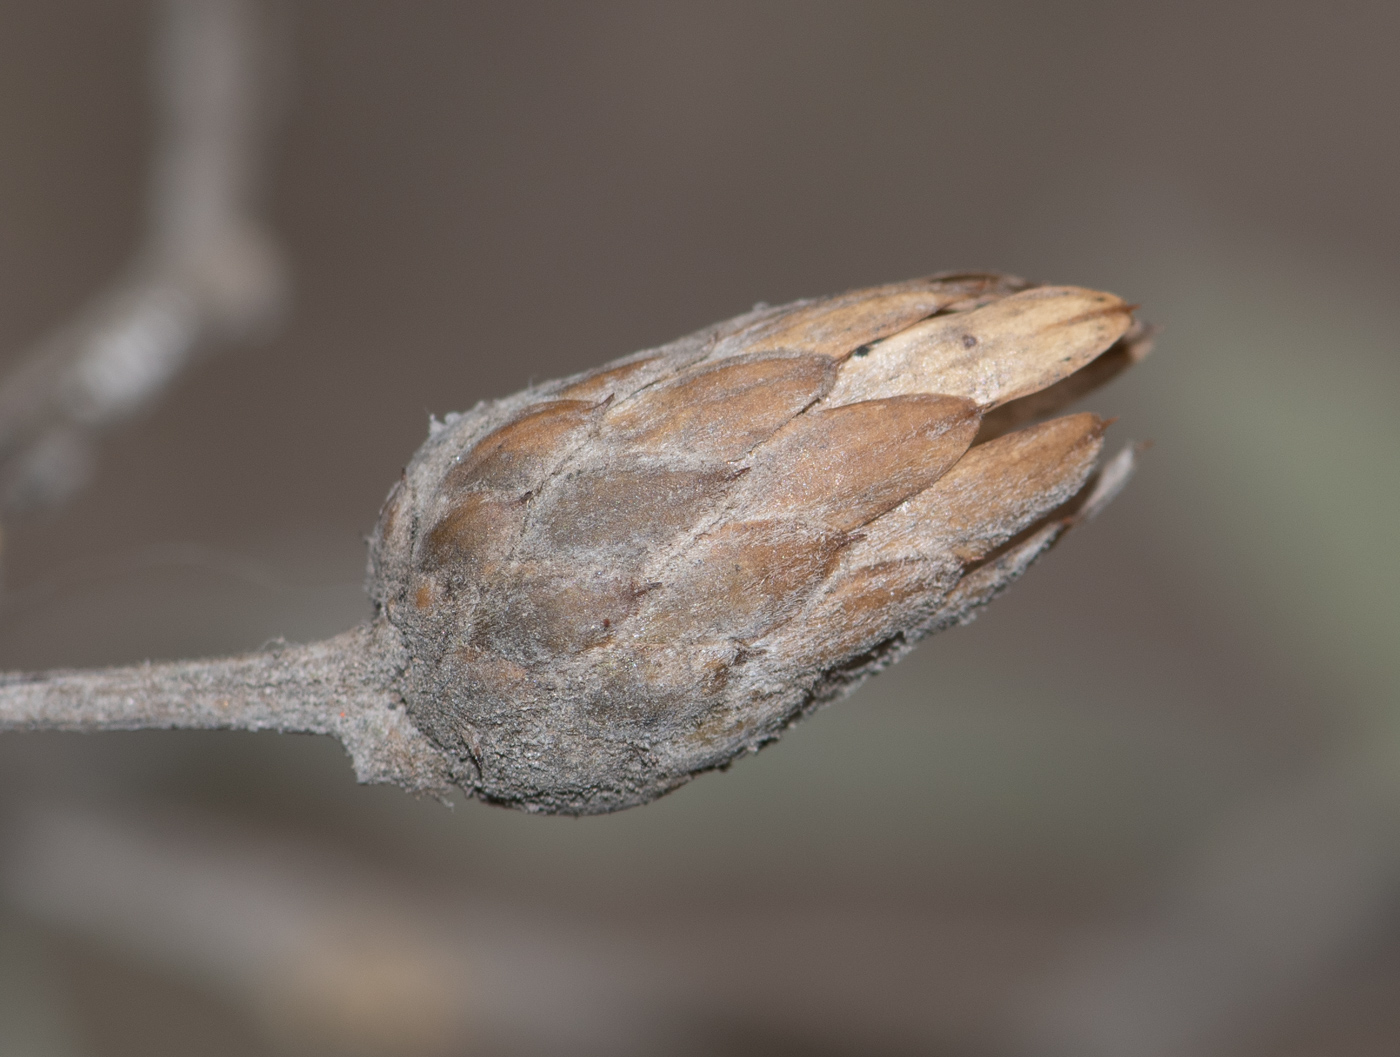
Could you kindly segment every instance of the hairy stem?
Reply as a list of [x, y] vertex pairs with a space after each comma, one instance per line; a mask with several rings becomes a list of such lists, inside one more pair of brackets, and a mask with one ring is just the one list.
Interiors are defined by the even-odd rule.
[[454, 777], [452, 761], [426, 739], [409, 720], [395, 687], [404, 655], [396, 633], [385, 624], [370, 624], [310, 645], [284, 645], [232, 658], [147, 664], [95, 670], [0, 675], [0, 732], [18, 730], [98, 731], [148, 729], [231, 729], [330, 734], [340, 739], [353, 759], [358, 778], [365, 782], [391, 781], [415, 790], [443, 795]]

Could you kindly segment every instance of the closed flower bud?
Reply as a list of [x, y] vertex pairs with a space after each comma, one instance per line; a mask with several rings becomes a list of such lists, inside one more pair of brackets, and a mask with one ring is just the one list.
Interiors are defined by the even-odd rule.
[[377, 607], [405, 641], [403, 692], [413, 724], [462, 764], [461, 780], [482, 798], [540, 811], [591, 814], [643, 803], [776, 738], [788, 724], [887, 665], [926, 633], [962, 621], [1018, 574], [1067, 527], [1109, 499], [1132, 467], [1130, 454], [1095, 474], [1105, 422], [1089, 413], [1043, 421], [1045, 415], [1146, 352], [1145, 334], [1124, 302], [1110, 294], [986, 275], [955, 275], [907, 282], [756, 311], [654, 350], [448, 418], [420, 449], [386, 503], [372, 543], [371, 588]]

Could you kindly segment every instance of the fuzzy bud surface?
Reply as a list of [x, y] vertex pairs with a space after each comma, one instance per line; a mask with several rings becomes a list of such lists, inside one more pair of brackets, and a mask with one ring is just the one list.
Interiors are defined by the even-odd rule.
[[1105, 422], [1088, 413], [1045, 419], [1046, 414], [1146, 351], [1128, 305], [1111, 294], [978, 274], [921, 279], [755, 311], [686, 338], [455, 416], [434, 430], [389, 496], [372, 540], [371, 591], [381, 615], [401, 633], [409, 659], [402, 690], [413, 724], [463, 765], [464, 783], [483, 798], [540, 812], [597, 813], [646, 802], [777, 737], [788, 724], [887, 665], [926, 633], [963, 621], [1121, 483], [1126, 467], [1095, 475]]

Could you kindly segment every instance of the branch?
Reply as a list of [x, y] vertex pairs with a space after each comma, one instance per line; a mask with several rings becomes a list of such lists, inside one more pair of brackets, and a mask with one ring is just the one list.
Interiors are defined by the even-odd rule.
[[38, 342], [0, 384], [0, 520], [8, 521], [62, 501], [84, 484], [90, 472], [95, 437], [150, 404], [205, 346], [243, 338], [272, 319], [284, 298], [285, 280], [279, 251], [257, 212], [268, 124], [269, 35], [247, 0], [164, 0], [155, 83], [159, 115], [156, 155], [150, 176], [148, 228], [143, 244], [121, 276], [71, 321]]

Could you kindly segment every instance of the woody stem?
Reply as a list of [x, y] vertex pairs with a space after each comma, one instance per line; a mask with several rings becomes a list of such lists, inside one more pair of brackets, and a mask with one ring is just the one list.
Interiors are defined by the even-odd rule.
[[360, 781], [394, 781], [420, 791], [442, 793], [447, 787], [453, 762], [418, 732], [408, 717], [393, 687], [403, 662], [396, 634], [383, 624], [368, 624], [316, 644], [279, 647], [231, 658], [134, 665], [107, 669], [0, 675], [0, 731], [53, 730], [85, 732], [146, 729], [229, 729], [330, 734], [340, 738], [353, 758]]

